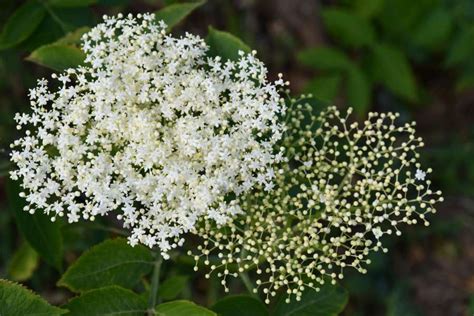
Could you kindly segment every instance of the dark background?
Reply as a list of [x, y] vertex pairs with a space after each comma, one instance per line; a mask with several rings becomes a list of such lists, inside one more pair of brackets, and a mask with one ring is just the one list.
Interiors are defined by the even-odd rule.
[[[388, 254], [375, 254], [367, 275], [349, 273], [343, 284], [350, 292], [350, 301], [344, 313], [348, 315], [474, 315], [474, 0], [356, 0], [352, 1], [284, 0], [210, 0], [173, 30], [178, 34], [188, 31], [206, 36], [208, 25], [233, 33], [258, 52], [258, 56], [268, 65], [272, 79], [281, 71], [290, 82], [293, 93], [311, 93], [342, 108], [353, 105], [360, 119], [369, 111], [399, 111], [403, 121], [417, 120], [419, 134], [425, 138], [426, 146], [422, 154], [425, 165], [432, 166], [435, 187], [442, 190], [446, 197], [429, 227], [408, 227], [400, 239], [385, 239], [390, 250]], [[22, 241], [17, 229], [3, 188], [10, 165], [8, 161], [9, 143], [17, 136], [13, 120], [14, 112], [27, 110], [27, 92], [40, 77], [50, 74], [49, 70], [24, 60], [36, 47], [50, 43], [81, 26], [96, 24], [102, 14], [151, 12], [175, 1], [141, 1], [103, 0], [89, 7], [57, 10], [54, 18], [48, 15], [32, 36], [15, 48], [0, 51], [0, 278], [9, 278], [11, 259]], [[31, 277], [25, 283], [53, 303], [62, 303], [69, 294], [55, 287], [58, 274], [42, 262]], [[72, 262], [79, 253], [105, 237], [105, 232], [98, 230], [77, 230], [65, 228], [68, 238], [66, 244], [66, 261]], [[190, 284], [187, 294], [208, 303], [221, 294], [204, 295], [211, 286], [198, 275]], [[0, 28], [22, 1], [0, 0]], [[326, 65], [341, 54], [351, 63], [347, 71]], [[315, 54], [315, 47], [331, 48], [332, 55], [322, 57]]]

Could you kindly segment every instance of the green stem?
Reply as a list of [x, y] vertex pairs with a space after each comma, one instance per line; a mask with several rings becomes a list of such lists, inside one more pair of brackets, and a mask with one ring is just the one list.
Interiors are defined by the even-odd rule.
[[161, 255], [159, 253], [154, 264], [154, 267], [151, 281], [151, 285], [148, 308], [149, 306], [149, 315], [155, 315], [154, 310], [155, 307], [157, 303], [157, 296], [159, 285], [160, 271], [163, 259]]
[[254, 297], [258, 299], [259, 299], [258, 295], [255, 293], [253, 292], [254, 288], [250, 279], [247, 273], [245, 272], [240, 272], [239, 275], [248, 292]]

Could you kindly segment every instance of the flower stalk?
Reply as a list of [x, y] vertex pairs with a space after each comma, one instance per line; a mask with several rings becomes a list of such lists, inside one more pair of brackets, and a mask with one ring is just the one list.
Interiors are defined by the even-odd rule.
[[149, 315], [154, 315], [154, 309], [157, 303], [159, 303], [157, 296], [159, 287], [160, 272], [163, 259], [163, 257], [158, 253], [156, 260], [154, 264], [153, 272], [151, 282], [150, 294], [149, 299], [149, 303], [148, 305], [149, 309], [148, 311]]

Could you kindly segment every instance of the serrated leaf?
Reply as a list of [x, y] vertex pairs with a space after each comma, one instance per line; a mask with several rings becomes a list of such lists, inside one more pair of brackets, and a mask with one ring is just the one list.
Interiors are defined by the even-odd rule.
[[20, 198], [19, 194], [21, 190], [18, 183], [10, 180], [7, 183], [7, 191], [10, 207], [14, 212], [17, 225], [24, 238], [28, 241], [32, 248], [49, 264], [59, 270], [61, 269], [62, 262], [63, 242], [59, 224], [58, 222], [52, 222], [50, 217], [44, 214], [41, 210], [38, 210], [32, 215], [22, 209], [26, 205], [24, 199]]
[[474, 26], [470, 26], [472, 27], [462, 29], [459, 34], [457, 34], [452, 43], [449, 49], [446, 59], [445, 64], [448, 66], [455, 66], [471, 60], [474, 53]]
[[177, 297], [182, 291], [186, 285], [187, 282], [189, 278], [190, 277], [186, 276], [176, 275], [178, 276], [173, 276], [165, 280], [160, 286], [158, 290], [158, 294], [162, 299], [167, 300], [171, 300]]
[[63, 309], [53, 306], [39, 296], [28, 289], [18, 284], [5, 280], [0, 280], [0, 315], [11, 316], [22, 316], [45, 315], [52, 316], [65, 314], [67, 311]]
[[35, 30], [41, 22], [45, 16], [45, 8], [37, 0], [30, 0], [18, 8], [7, 20], [0, 34], [0, 50], [12, 47], [27, 39]]
[[355, 48], [369, 45], [374, 41], [375, 35], [373, 28], [367, 21], [347, 10], [330, 8], [322, 10], [322, 20], [327, 32], [338, 41], [344, 45]]
[[214, 312], [207, 309], [203, 307], [199, 306], [192, 302], [184, 300], [177, 300], [170, 302], [161, 304], [156, 307], [155, 311], [157, 316], [182, 316], [187, 315], [192, 316], [190, 315], [197, 316], [218, 316]]
[[220, 300], [213, 305], [211, 309], [219, 315], [222, 316], [265, 316], [269, 314], [265, 305], [259, 300], [250, 296], [246, 295], [235, 295], [226, 297]]
[[449, 11], [443, 8], [436, 8], [423, 19], [412, 34], [412, 41], [417, 45], [423, 48], [431, 50], [435, 49], [441, 46], [450, 36], [453, 24], [452, 17]]
[[337, 74], [320, 75], [313, 79], [308, 82], [304, 89], [305, 93], [310, 93], [319, 98], [326, 100], [332, 101], [337, 95], [342, 77], [342, 74], [335, 73]]
[[209, 46], [209, 52], [208, 52], [210, 56], [221, 56], [223, 59], [238, 60], [239, 56], [238, 52], [242, 51], [245, 53], [250, 53], [251, 49], [241, 40], [235, 36], [227, 32], [217, 30], [211, 27], [210, 26], [206, 41]]
[[338, 285], [337, 286], [326, 284], [321, 287], [319, 292], [312, 289], [305, 289], [299, 302], [294, 299], [289, 303], [285, 302], [287, 295], [286, 293], [281, 293], [283, 294], [280, 298], [275, 307], [274, 316], [333, 316], [337, 315], [344, 310], [348, 300], [348, 295], [346, 290]]
[[126, 240], [121, 238], [107, 240], [93, 247], [80, 256], [67, 270], [59, 280], [58, 285], [66, 287], [75, 292], [81, 292], [92, 289], [110, 285], [116, 285], [131, 289], [140, 279], [144, 275], [150, 272], [153, 262], [153, 257], [150, 250], [142, 245], [138, 245], [134, 247], [129, 246]]
[[25, 241], [24, 241], [20, 247], [16, 250], [8, 266], [8, 274], [11, 279], [15, 281], [24, 281], [29, 279], [38, 265], [38, 255], [32, 247]]
[[167, 25], [169, 30], [175, 26], [189, 15], [193, 11], [204, 4], [206, 1], [201, 1], [171, 4], [156, 12], [155, 11], [155, 16], [156, 20], [163, 20]]
[[48, 4], [54, 7], [71, 8], [80, 7], [84, 7], [98, 3], [97, 2], [97, 0], [48, 0]]
[[318, 47], [314, 48], [310, 48], [299, 52], [297, 56], [298, 61], [307, 66], [312, 67], [316, 69], [325, 70], [344, 71], [350, 66], [351, 62], [345, 54], [341, 51], [335, 48], [327, 47]]
[[57, 44], [51, 44], [40, 47], [31, 53], [26, 59], [27, 60], [49, 68], [53, 69], [57, 71], [61, 71], [69, 68], [73, 68], [83, 64], [85, 59], [85, 53], [81, 50], [75, 46], [71, 45]]
[[360, 117], [364, 116], [367, 112], [369, 108], [371, 96], [371, 85], [368, 79], [361, 69], [356, 65], [355, 65], [349, 69], [347, 73], [346, 89], [347, 93], [347, 101], [349, 106], [353, 107], [355, 111]]
[[108, 315], [135, 316], [141, 316], [146, 314], [147, 304], [144, 298], [130, 290], [122, 288], [118, 286], [109, 286], [89, 291], [81, 295], [70, 300], [64, 307], [68, 309], [70, 313], [67, 315], [76, 316], [74, 315], [81, 316], [85, 315], [90, 316]]
[[385, 44], [376, 44], [372, 46], [371, 70], [373, 78], [384, 85], [389, 90], [398, 96], [412, 102], [416, 102], [418, 98], [417, 91], [417, 87], [414, 74], [408, 61], [406, 56], [398, 48]]

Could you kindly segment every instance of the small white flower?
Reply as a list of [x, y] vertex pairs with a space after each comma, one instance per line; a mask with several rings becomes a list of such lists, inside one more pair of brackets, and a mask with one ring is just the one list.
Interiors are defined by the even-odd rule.
[[375, 238], [378, 239], [383, 235], [383, 231], [379, 228], [381, 227], [376, 227], [372, 229], [372, 232]]
[[417, 169], [415, 175], [415, 179], [420, 181], [424, 181], [426, 176], [426, 172], [423, 171], [419, 169]]

